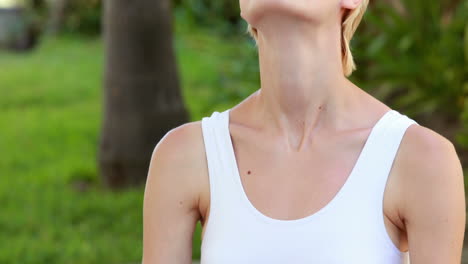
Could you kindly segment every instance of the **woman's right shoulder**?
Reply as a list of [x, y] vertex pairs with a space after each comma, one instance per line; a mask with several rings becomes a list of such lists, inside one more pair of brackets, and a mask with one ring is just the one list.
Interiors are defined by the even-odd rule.
[[198, 151], [195, 150], [201, 147], [203, 143], [202, 133], [201, 128], [201, 121], [192, 121], [180, 125], [168, 131], [160, 140], [155, 147], [155, 151], [164, 152], [164, 154], [169, 156], [173, 158], [180, 158], [183, 156], [191, 155]]
[[181, 188], [187, 187], [192, 194], [199, 194], [204, 187], [202, 184], [206, 180], [206, 176], [208, 172], [201, 124], [201, 120], [184, 123], [170, 130], [164, 135], [154, 148], [151, 158], [150, 168], [148, 177], [159, 177], [161, 181], [177, 184]]
[[168, 131], [158, 142], [152, 153], [145, 189], [143, 206], [144, 254], [145, 262], [167, 263], [169, 257], [175, 259], [177, 254], [184, 254], [184, 258], [190, 259], [189, 253], [192, 237], [191, 232], [200, 218], [200, 205], [201, 189], [205, 182], [199, 180], [203, 177], [204, 166], [203, 145], [200, 122], [189, 122], [176, 127]]
[[184, 167], [196, 167], [204, 161], [204, 146], [201, 121], [191, 121], [178, 126], [170, 130], [163, 136], [154, 149], [152, 159], [156, 158], [162, 160], [169, 165], [175, 166], [184, 165]]

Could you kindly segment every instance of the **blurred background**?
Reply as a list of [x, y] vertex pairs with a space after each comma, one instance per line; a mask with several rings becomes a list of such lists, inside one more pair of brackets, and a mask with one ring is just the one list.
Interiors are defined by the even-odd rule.
[[[142, 255], [142, 206], [145, 181], [152, 149], [167, 131], [186, 122], [199, 120], [215, 111], [222, 111], [238, 103], [259, 88], [259, 72], [255, 44], [246, 33], [246, 23], [240, 18], [238, 0], [108, 0], [0, 0], [0, 263], [139, 263]], [[455, 144], [466, 175], [468, 166], [468, 29], [467, 24], [468, 2], [459, 0], [432, 1], [414, 0], [382, 0], [372, 2], [351, 44], [358, 68], [350, 79], [380, 100], [448, 138]], [[194, 238], [193, 259], [200, 257], [200, 224]]]

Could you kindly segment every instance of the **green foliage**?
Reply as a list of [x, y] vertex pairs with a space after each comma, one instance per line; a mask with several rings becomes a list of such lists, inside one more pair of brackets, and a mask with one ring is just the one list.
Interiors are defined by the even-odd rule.
[[219, 0], [215, 1], [205, 0], [180, 0], [178, 1], [174, 1], [175, 6], [181, 6], [189, 10], [190, 13], [197, 19], [201, 21], [213, 21], [213, 19], [218, 20], [226, 20], [235, 23], [239, 20], [240, 15], [239, 0]]
[[245, 30], [246, 26], [243, 25], [243, 21], [240, 15], [239, 0], [218, 0], [214, 1], [208, 0], [172, 0], [175, 8], [179, 13], [184, 12], [186, 17], [187, 15], [192, 22], [202, 26], [209, 27], [225, 35], [231, 35], [234, 33], [238, 33]]
[[[353, 41], [357, 63], [360, 68], [354, 76], [368, 87], [376, 87], [381, 99], [392, 102], [392, 106], [405, 109], [410, 114], [437, 113], [466, 124], [467, 78], [467, 27], [468, 1], [451, 1], [450, 6], [441, 1], [401, 0], [403, 12], [396, 9], [383, 2], [376, 2], [364, 17], [364, 24]], [[460, 142], [468, 140], [459, 138]]]
[[70, 3], [67, 9], [67, 13], [66, 18], [64, 24], [64, 30], [69, 32], [86, 34], [89, 35], [94, 35], [100, 33], [102, 24], [101, 22], [102, 10], [102, 0], [70, 0]]
[[[186, 98], [194, 98], [198, 100], [185, 100], [192, 112], [192, 118], [196, 120], [207, 114], [211, 114], [211, 110], [225, 108], [239, 102], [259, 88], [259, 72], [257, 54], [255, 46], [247, 34], [236, 34], [226, 35], [221, 39], [218, 34], [214, 34], [211, 27], [200, 28], [197, 24], [191, 23], [191, 18], [179, 9], [176, 13], [176, 22], [175, 28], [176, 36], [180, 37], [176, 43], [177, 50], [184, 53], [177, 52], [183, 83], [184, 91]], [[190, 41], [182, 41], [183, 36], [190, 36]]]

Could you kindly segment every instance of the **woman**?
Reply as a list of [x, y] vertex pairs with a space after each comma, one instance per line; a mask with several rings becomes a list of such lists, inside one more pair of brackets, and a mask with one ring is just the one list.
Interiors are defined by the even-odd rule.
[[168, 132], [155, 148], [149, 170], [144, 199], [143, 263], [191, 264], [192, 236], [197, 220], [203, 224], [202, 264], [267, 263], [334, 263], [397, 264], [410, 258], [411, 264], [460, 264], [465, 222], [465, 207], [462, 168], [453, 145], [449, 140], [384, 104], [362, 90], [347, 79], [355, 68], [349, 46], [349, 42], [367, 7], [368, 0], [335, 0], [325, 1], [303, 0], [240, 0], [241, 15], [249, 24], [250, 33], [256, 38], [259, 53], [261, 88], [233, 108], [178, 127]]

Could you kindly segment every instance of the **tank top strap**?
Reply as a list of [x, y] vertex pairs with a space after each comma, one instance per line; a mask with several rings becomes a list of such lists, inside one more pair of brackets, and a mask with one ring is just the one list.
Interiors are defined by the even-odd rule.
[[379, 209], [381, 205], [384, 191], [388, 176], [402, 138], [404, 133], [409, 125], [417, 122], [399, 113], [398, 111], [391, 109], [383, 115], [373, 127], [367, 139], [349, 178], [339, 193], [342, 197], [343, 202], [339, 206], [340, 210], [344, 208], [349, 207], [349, 203], [353, 203], [352, 209], [357, 209], [360, 205], [363, 211], [359, 213], [377, 215], [374, 210], [368, 210], [370, 202], [370, 207]]
[[420, 124], [395, 110], [391, 110], [384, 123], [383, 121], [380, 128], [374, 134], [363, 158], [361, 166], [351, 191], [351, 199], [355, 204], [355, 208], [361, 208], [360, 214], [370, 219], [379, 226], [380, 235], [387, 238], [388, 246], [395, 248], [387, 233], [384, 221], [383, 206], [384, 194], [388, 178], [402, 140], [405, 133], [409, 126], [413, 124]]
[[229, 199], [228, 192], [232, 190], [232, 181], [229, 177], [228, 173], [230, 164], [228, 158], [229, 158], [228, 147], [226, 144], [225, 131], [225, 118], [224, 116], [225, 112], [214, 111], [210, 116], [202, 117], [201, 124], [203, 137], [208, 168], [210, 191], [210, 214], [214, 214], [217, 210], [215, 210], [216, 204], [220, 204], [227, 205], [225, 199]]
[[371, 190], [375, 192], [373, 197], [383, 198], [383, 195], [390, 172], [402, 140], [405, 133], [409, 126], [413, 124], [418, 124], [417, 122], [402, 114], [395, 110], [392, 110], [391, 114], [384, 124], [381, 130], [377, 133], [374, 136], [372, 144], [367, 148], [367, 157], [363, 163], [363, 172], [360, 178], [363, 182], [359, 183], [367, 185], [373, 184]]

